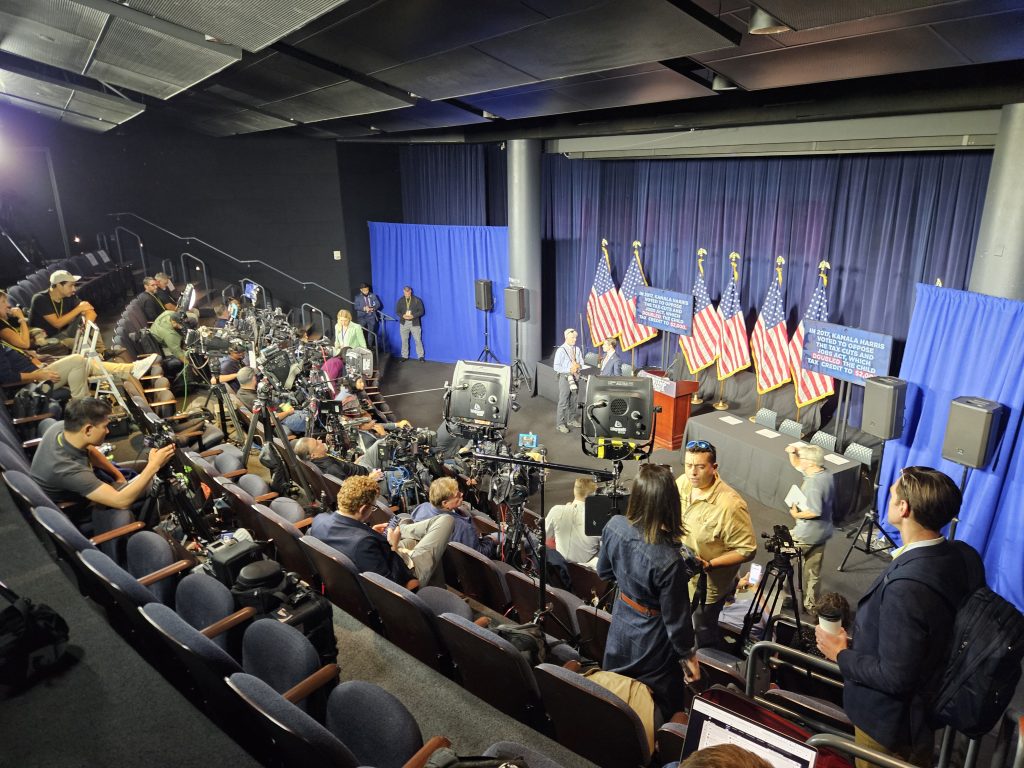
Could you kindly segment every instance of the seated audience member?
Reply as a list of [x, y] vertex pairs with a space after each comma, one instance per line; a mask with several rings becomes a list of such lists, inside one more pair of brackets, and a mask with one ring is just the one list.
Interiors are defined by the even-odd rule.
[[343, 350], [349, 348], [367, 348], [362, 327], [354, 322], [350, 310], [342, 309], [337, 312], [333, 350], [334, 355], [340, 355]]
[[495, 556], [497, 548], [496, 542], [488, 537], [480, 537], [472, 521], [474, 514], [468, 503], [463, 502], [463, 495], [455, 479], [448, 477], [434, 479], [429, 488], [428, 501], [419, 505], [413, 510], [412, 517], [413, 521], [418, 522], [441, 516], [450, 516], [454, 522], [451, 540], [465, 545], [490, 558]]
[[[89, 502], [113, 509], [133, 508], [138, 512], [157, 471], [171, 459], [176, 448], [172, 445], [150, 450], [146, 464], [133, 479], [126, 482], [123, 474], [99, 452], [98, 447], [106, 439], [112, 406], [104, 400], [87, 397], [72, 400], [65, 410], [63, 424], [55, 424], [45, 433], [34, 455], [31, 467], [31, 476], [54, 501]], [[102, 470], [114, 481], [106, 482], [95, 474], [95, 470]], [[159, 521], [150, 519], [142, 521], [150, 525]]]
[[327, 445], [320, 438], [302, 437], [294, 442], [293, 449], [299, 459], [309, 461], [317, 467], [323, 473], [332, 475], [342, 480], [352, 476], [369, 476], [376, 481], [380, 480], [383, 476], [380, 470], [374, 470], [362, 465], [337, 458], [328, 454]]
[[236, 393], [240, 386], [237, 381], [238, 374], [243, 367], [247, 351], [245, 345], [239, 342], [232, 342], [227, 350], [227, 354], [219, 360], [219, 375], [210, 379], [212, 384], [220, 383], [228, 385]]
[[143, 291], [140, 295], [142, 299], [139, 305], [148, 323], [152, 323], [161, 314], [167, 309], [161, 301], [157, 294], [158, 290], [158, 285], [155, 279], [151, 277], [143, 277]]
[[771, 764], [756, 754], [733, 744], [720, 744], [700, 749], [689, 756], [686, 760], [679, 764], [679, 768], [772, 768]]
[[359, 570], [376, 573], [404, 585], [414, 578], [422, 584], [435, 583], [442, 586], [444, 582], [441, 560], [452, 534], [454, 519], [449, 516], [439, 516], [417, 523], [404, 515], [402, 520], [393, 520], [393, 525], [382, 524], [371, 529], [367, 522], [374, 508], [379, 492], [378, 484], [369, 476], [351, 476], [343, 482], [337, 498], [338, 511], [316, 515], [310, 529], [310, 534], [348, 556]]
[[178, 295], [171, 282], [170, 276], [163, 272], [159, 272], [153, 277], [157, 285], [156, 296], [160, 301], [165, 310], [173, 310], [177, 308]]
[[[74, 340], [82, 318], [95, 322], [97, 315], [93, 306], [76, 295], [76, 282], [82, 278], [65, 270], [57, 270], [50, 275], [50, 289], [35, 294], [32, 298], [30, 309], [30, 325], [43, 331], [49, 343], [61, 343], [70, 349], [74, 347]], [[102, 352], [102, 340], [97, 340], [97, 351]]]
[[567, 561], [582, 564], [595, 569], [601, 540], [599, 536], [589, 536], [584, 533], [585, 500], [596, 492], [596, 481], [587, 477], [579, 477], [574, 484], [574, 499], [571, 503], [553, 506], [547, 515], [545, 525], [546, 545], [557, 550]]
[[257, 386], [257, 378], [255, 369], [246, 366], [239, 369], [235, 376], [235, 380], [238, 386], [234, 393], [236, 398], [247, 408], [251, 410], [254, 402], [257, 398], [256, 392]]
[[0, 290], [0, 300], [4, 309], [0, 314], [0, 340], [4, 344], [26, 350], [46, 345], [46, 334], [40, 328], [31, 328], [27, 318], [20, 307], [11, 306], [9, 296], [6, 291]]

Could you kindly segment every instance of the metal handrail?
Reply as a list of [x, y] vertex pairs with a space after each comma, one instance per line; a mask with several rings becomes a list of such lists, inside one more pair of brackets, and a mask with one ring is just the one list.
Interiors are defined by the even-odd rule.
[[[314, 287], [354, 307], [354, 302], [317, 282], [300, 280], [272, 265], [258, 259], [240, 259], [195, 236], [181, 236], [137, 214], [130, 212], [116, 212], [107, 215], [113, 217], [130, 216], [176, 239], [186, 242], [195, 242], [200, 244], [240, 265], [246, 266], [257, 265], [270, 270], [295, 283], [304, 289], [308, 287]], [[135, 233], [119, 225], [115, 230], [121, 229], [134, 235], [139, 239], [141, 246], [141, 238]]]
[[801, 651], [771, 641], [760, 641], [751, 647], [748, 656], [746, 675], [746, 695], [755, 696], [754, 689], [757, 677], [759, 657], [763, 655], [776, 654], [787, 657], [802, 664], [828, 673], [835, 678], [841, 678], [841, 673], [837, 664]]
[[135, 237], [137, 241], [139, 253], [142, 264], [144, 274], [148, 274], [148, 268], [146, 262], [145, 252], [141, 236], [139, 234], [120, 225], [114, 227], [115, 243], [117, 246], [119, 261], [122, 265], [124, 262], [123, 251], [120, 241], [119, 232], [124, 232]]
[[[161, 271], [169, 276], [173, 283], [177, 278], [177, 275], [175, 274], [173, 261], [169, 258], [165, 258], [161, 260]], [[182, 276], [182, 280], [184, 281], [184, 276]], [[184, 273], [184, 266], [183, 271]]]
[[326, 319], [327, 315], [318, 307], [305, 301], [300, 306], [300, 322], [303, 328], [308, 327], [309, 322], [314, 314], [319, 314], [320, 318], [322, 336], [326, 337], [328, 328]]
[[813, 747], [824, 747], [849, 754], [884, 768], [915, 768], [913, 764], [904, 761], [881, 753], [844, 738], [829, 734], [817, 734], [807, 739], [806, 744]]
[[189, 283], [188, 271], [186, 268], [186, 257], [197, 263], [201, 269], [205, 291], [205, 295], [208, 299], [211, 295], [210, 286], [207, 267], [205, 261], [188, 252], [182, 252], [180, 256], [182, 271], [182, 280], [183, 284]]

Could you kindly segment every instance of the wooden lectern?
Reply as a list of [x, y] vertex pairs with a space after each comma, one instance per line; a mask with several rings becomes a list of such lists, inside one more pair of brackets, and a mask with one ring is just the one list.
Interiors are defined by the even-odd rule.
[[673, 381], [665, 377], [665, 372], [658, 370], [643, 370], [636, 375], [651, 378], [654, 392], [654, 405], [662, 409], [661, 413], [657, 414], [654, 447], [675, 450], [681, 448], [688, 418], [690, 414], [690, 400], [693, 393], [697, 391], [699, 385], [697, 381], [684, 380], [680, 381]]

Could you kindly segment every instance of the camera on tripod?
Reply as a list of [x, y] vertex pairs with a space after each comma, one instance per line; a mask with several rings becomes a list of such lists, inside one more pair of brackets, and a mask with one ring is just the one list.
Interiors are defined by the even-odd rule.
[[790, 530], [784, 525], [773, 525], [773, 532], [770, 536], [767, 532], [761, 532], [761, 537], [765, 539], [764, 548], [778, 556], [791, 557], [796, 556], [800, 554], [800, 550], [793, 540]]
[[143, 437], [143, 444], [146, 448], [153, 449], [159, 449], [176, 443], [175, 433], [170, 426], [162, 422], [150, 421], [148, 425], [149, 431]]

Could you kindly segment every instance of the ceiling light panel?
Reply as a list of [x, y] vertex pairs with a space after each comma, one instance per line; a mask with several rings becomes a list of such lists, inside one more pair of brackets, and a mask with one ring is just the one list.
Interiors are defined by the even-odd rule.
[[37, 61], [79, 73], [85, 65], [95, 40], [102, 30], [106, 15], [65, 0], [5, 0], [0, 8], [0, 50]]

